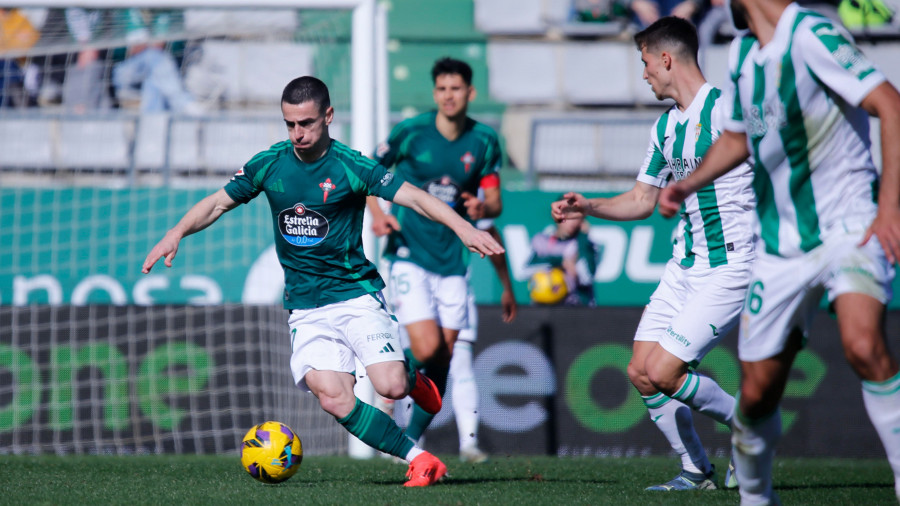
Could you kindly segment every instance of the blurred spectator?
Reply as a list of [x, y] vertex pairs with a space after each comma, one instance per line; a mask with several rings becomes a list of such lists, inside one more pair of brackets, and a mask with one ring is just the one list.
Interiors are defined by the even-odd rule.
[[[532, 254], [527, 268], [539, 277], [536, 281], [541, 284], [548, 283], [553, 286], [555, 274], [552, 269], [561, 269], [565, 280], [566, 294], [561, 303], [567, 305], [595, 306], [593, 279], [597, 264], [597, 253], [595, 245], [587, 237], [587, 223], [582, 219], [569, 219], [552, 226], [537, 234], [531, 240]], [[546, 301], [534, 300], [539, 303], [553, 302], [553, 296]]]
[[[17, 52], [29, 49], [39, 40], [40, 34], [20, 9], [0, 9], [0, 54], [11, 52]], [[19, 106], [27, 105], [27, 95], [25, 88], [24, 56], [10, 58], [0, 58], [0, 107]]]
[[202, 114], [203, 108], [185, 88], [179, 68], [173, 55], [165, 49], [165, 43], [159, 40], [168, 34], [173, 15], [172, 11], [151, 11], [139, 9], [127, 9], [125, 12], [127, 29], [126, 40], [129, 44], [128, 56], [113, 68], [112, 80], [119, 103], [139, 102], [141, 112], [153, 112], [170, 111], [187, 114]]
[[628, 17], [628, 9], [618, 0], [574, 0], [573, 3], [574, 20], [581, 22], [598, 22], [603, 23], [622, 19]]
[[700, 15], [703, 6], [701, 0], [631, 0], [626, 5], [632, 12], [638, 25], [642, 29], [650, 25], [661, 17], [670, 15], [689, 20], [693, 20]]
[[106, 70], [104, 63], [106, 52], [86, 46], [93, 40], [104, 15], [102, 10], [91, 10], [80, 8], [67, 8], [65, 12], [67, 27], [70, 34], [79, 45], [80, 49], [75, 56], [75, 62], [67, 67], [62, 90], [62, 101], [68, 111], [80, 114], [92, 110], [103, 110], [111, 107], [111, 100], [105, 83], [104, 74]]

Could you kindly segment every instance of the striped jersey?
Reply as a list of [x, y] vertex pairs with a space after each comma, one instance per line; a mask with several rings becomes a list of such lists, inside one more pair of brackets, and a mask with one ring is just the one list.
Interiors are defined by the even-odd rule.
[[871, 157], [868, 115], [858, 104], [886, 78], [858, 50], [844, 29], [818, 13], [790, 4], [779, 19], [772, 40], [761, 48], [757, 39], [748, 32], [734, 39], [730, 49], [729, 62], [731, 81], [724, 94], [728, 103], [724, 129], [745, 134], [755, 164], [753, 186], [757, 196], [761, 235], [767, 253], [788, 257], [803, 254], [821, 244], [823, 233], [845, 219], [872, 220], [876, 211], [877, 172]]
[[223, 189], [237, 203], [247, 203], [261, 193], [266, 195], [272, 214], [276, 249], [285, 277], [284, 308], [289, 309], [308, 309], [346, 300], [382, 290], [386, 285], [374, 266], [365, 256], [362, 243], [363, 217], [367, 195], [375, 195], [391, 201], [404, 181], [387, 171], [384, 167], [333, 139], [327, 153], [313, 163], [305, 163], [297, 157], [290, 141], [281, 142], [256, 155], [241, 168]]
[[[730, 263], [749, 261], [753, 258], [755, 238], [755, 218], [752, 212], [755, 200], [751, 187], [752, 169], [745, 163], [686, 198], [681, 209], [681, 225], [674, 241], [673, 257], [684, 266], [713, 267]], [[675, 105], [661, 116], [652, 127], [649, 146], [637, 180], [658, 187], [664, 187], [671, 178], [682, 181], [696, 169], [709, 148], [718, 137], [722, 129], [722, 102], [720, 91], [707, 83], [702, 86], [689, 106], [682, 112]]]

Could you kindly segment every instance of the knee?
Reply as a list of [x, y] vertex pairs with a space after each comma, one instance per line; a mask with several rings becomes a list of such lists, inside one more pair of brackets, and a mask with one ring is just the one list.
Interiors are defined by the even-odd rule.
[[674, 395], [679, 386], [678, 383], [679, 376], [676, 371], [669, 370], [658, 364], [650, 362], [646, 366], [647, 371], [646, 374], [649, 382], [658, 390], [670, 396]]
[[857, 334], [852, 340], [848, 340], [844, 347], [845, 356], [850, 365], [858, 370], [866, 364], [876, 361], [880, 354], [878, 350], [884, 349], [878, 345], [882, 342], [880, 334], [869, 332]]
[[638, 366], [632, 361], [628, 363], [627, 372], [629, 379], [634, 386], [642, 393], [653, 387], [648, 377], [646, 369], [642, 366]]
[[342, 393], [329, 395], [321, 392], [318, 397], [320, 404], [323, 410], [336, 418], [340, 419], [348, 416], [355, 406], [356, 400], [355, 395]]
[[397, 400], [401, 399], [407, 395], [414, 385], [409, 385], [409, 378], [405, 368], [400, 361], [390, 367], [386, 367], [379, 370], [374, 374], [370, 372], [369, 376], [375, 390], [380, 395], [385, 398]]

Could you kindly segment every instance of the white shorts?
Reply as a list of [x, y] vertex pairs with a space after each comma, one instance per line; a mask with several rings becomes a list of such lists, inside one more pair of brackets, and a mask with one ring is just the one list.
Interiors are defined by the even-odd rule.
[[737, 324], [751, 275], [751, 262], [724, 265], [713, 268], [686, 268], [672, 258], [667, 264], [659, 285], [652, 295], [649, 303], [645, 309], [635, 335], [635, 341], [656, 341], [666, 350], [685, 362], [695, 367], [710, 350]]
[[375, 363], [405, 359], [399, 337], [399, 325], [387, 309], [383, 296], [380, 292], [332, 304], [319, 308], [291, 311], [288, 323], [290, 328], [292, 353], [290, 363], [295, 383], [301, 390], [310, 391], [304, 379], [309, 370], [323, 370], [352, 373], [356, 370], [356, 357], [366, 367]]
[[760, 252], [754, 267], [752, 280], [747, 295], [747, 303], [742, 314], [738, 353], [741, 361], [754, 362], [769, 358], [783, 351], [788, 337], [794, 329], [800, 329], [805, 337], [812, 319], [819, 308], [823, 293], [827, 292], [829, 304], [840, 294], [857, 293], [868, 295], [886, 304], [890, 299], [894, 269], [888, 262], [876, 237], [872, 237], [864, 247], [858, 247], [865, 229], [861, 224], [855, 227], [841, 227], [830, 234], [823, 234], [823, 244], [802, 256], [786, 258]]
[[391, 265], [390, 286], [391, 302], [400, 323], [404, 325], [425, 320], [435, 320], [440, 327], [457, 330], [467, 328], [467, 303], [468, 287], [464, 276], [442, 276], [428, 271], [410, 262], [396, 261]]

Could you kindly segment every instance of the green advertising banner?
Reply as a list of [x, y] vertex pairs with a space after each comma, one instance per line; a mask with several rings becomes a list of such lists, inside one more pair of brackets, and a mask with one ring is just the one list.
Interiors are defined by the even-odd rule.
[[[160, 262], [148, 276], [140, 272], [148, 251], [191, 206], [216, 188], [133, 188], [111, 189], [67, 187], [63, 188], [0, 188], [0, 214], [3, 224], [0, 237], [0, 305], [172, 304], [271, 303], [281, 300], [283, 276], [274, 254], [273, 231], [268, 204], [261, 199], [234, 209], [209, 228], [184, 240], [171, 269]], [[598, 248], [597, 267], [594, 273], [596, 302], [602, 306], [644, 306], [655, 286], [671, 253], [671, 238], [677, 223], [655, 214], [646, 220], [625, 223], [590, 220], [590, 238]], [[559, 193], [532, 191], [504, 191], [504, 213], [496, 222], [506, 244], [517, 301], [529, 304], [526, 265], [531, 254], [531, 236], [554, 224], [548, 210]], [[500, 300], [500, 286], [488, 259], [472, 258], [472, 282], [478, 303], [495, 304]]]

